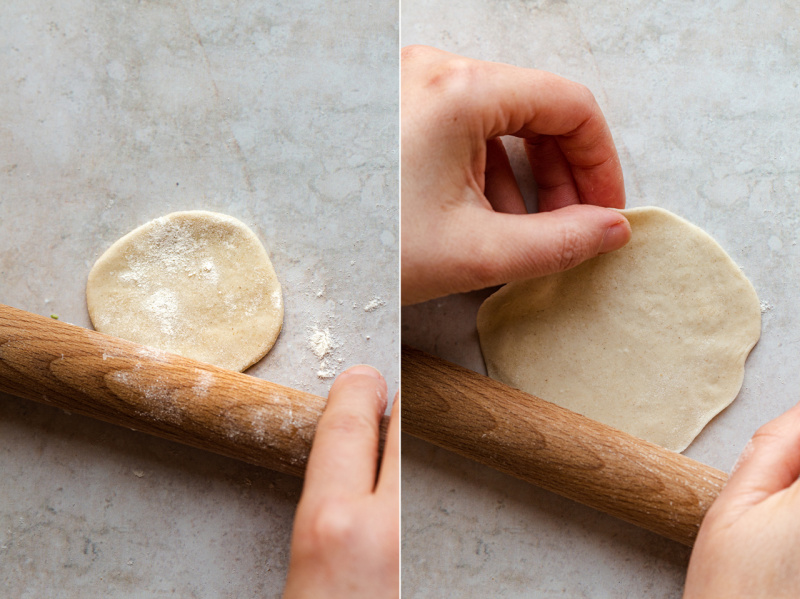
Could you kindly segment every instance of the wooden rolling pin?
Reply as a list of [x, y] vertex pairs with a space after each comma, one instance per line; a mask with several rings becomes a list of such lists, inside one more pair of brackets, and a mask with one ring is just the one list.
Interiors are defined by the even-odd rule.
[[[245, 375], [9, 307], [0, 304], [0, 390], [18, 396], [286, 473], [302, 477], [318, 420], [327, 402], [324, 398]], [[380, 428], [384, 437], [387, 424], [385, 417]]]
[[402, 430], [439, 446], [689, 546], [693, 545], [701, 520], [727, 480], [726, 474], [689, 458], [600, 423], [471, 371], [414, 349], [404, 347], [402, 353], [402, 385], [403, 389]]

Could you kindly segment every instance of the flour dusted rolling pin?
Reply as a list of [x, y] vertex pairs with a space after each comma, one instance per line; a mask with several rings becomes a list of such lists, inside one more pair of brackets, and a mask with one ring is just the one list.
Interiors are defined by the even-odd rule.
[[689, 546], [693, 544], [703, 516], [727, 480], [725, 473], [515, 389], [476, 373], [414, 349], [402, 348], [402, 430], [449, 450]]
[[[290, 474], [302, 476], [318, 421], [327, 401], [318, 396], [71, 325], [0, 304], [0, 390], [15, 395]], [[385, 417], [382, 424], [382, 437], [388, 421]]]

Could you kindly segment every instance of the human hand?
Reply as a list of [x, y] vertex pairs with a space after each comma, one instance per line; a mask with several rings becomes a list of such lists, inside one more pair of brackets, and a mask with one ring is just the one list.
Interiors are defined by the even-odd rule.
[[[621, 166], [606, 120], [588, 88], [546, 72], [464, 58], [426, 46], [404, 47], [401, 60], [402, 236], [402, 300], [405, 304], [568, 269], [591, 257], [620, 248], [628, 242], [631, 230], [624, 216], [608, 208], [624, 208], [625, 198]], [[539, 214], [528, 215], [501, 139], [502, 134], [524, 138], [526, 151], [538, 189]]]
[[701, 526], [690, 560], [683, 599], [704, 598], [761, 598], [800, 597], [800, 517], [800, 404], [759, 429], [744, 449], [726, 485], [707, 513]]
[[380, 372], [368, 366], [355, 366], [339, 375], [330, 389], [328, 403], [319, 423], [307, 465], [305, 483], [295, 519], [290, 564], [284, 599], [310, 598], [385, 599], [399, 596], [399, 394], [394, 403], [379, 476], [376, 484], [380, 419], [387, 404], [387, 385]]

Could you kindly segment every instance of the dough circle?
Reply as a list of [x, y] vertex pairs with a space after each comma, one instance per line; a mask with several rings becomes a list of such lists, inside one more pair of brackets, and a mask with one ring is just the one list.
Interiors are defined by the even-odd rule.
[[754, 288], [724, 250], [705, 231], [662, 209], [650, 207], [622, 211], [632, 225], [632, 239], [623, 249], [594, 258], [569, 271], [507, 285], [485, 300], [478, 313], [477, 325], [483, 354], [490, 377], [674, 451], [683, 451], [713, 417], [732, 402], [742, 385], [745, 359], [760, 337], [761, 315], [760, 304]]
[[233, 370], [242, 371], [266, 355], [275, 343], [283, 322], [283, 305], [281, 287], [266, 251], [254, 233], [240, 221], [226, 215], [204, 211], [185, 211], [172, 213], [144, 224], [115, 242], [97, 261], [90, 272], [86, 291], [89, 314], [95, 329], [101, 332]]

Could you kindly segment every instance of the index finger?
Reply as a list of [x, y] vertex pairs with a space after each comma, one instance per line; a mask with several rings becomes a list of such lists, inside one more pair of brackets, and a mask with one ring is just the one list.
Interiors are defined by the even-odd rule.
[[369, 493], [373, 491], [376, 478], [380, 420], [387, 402], [387, 383], [376, 369], [360, 364], [351, 368], [339, 375], [330, 389], [328, 403], [319, 421], [307, 465], [303, 495], [320, 496], [326, 497]]
[[582, 202], [606, 207], [625, 208], [624, 180], [618, 154], [607, 122], [594, 96], [587, 87], [551, 73], [496, 63], [483, 63], [478, 68], [489, 72], [482, 78], [485, 82], [474, 96], [476, 107], [484, 116], [485, 135], [489, 138], [501, 135], [512, 135], [536, 141], [543, 135], [552, 137], [566, 160]]
[[[446, 97], [445, 105], [451, 114], [438, 117], [444, 121], [450, 116], [453, 121], [467, 119], [474, 134], [484, 140], [504, 135], [535, 139], [543, 135], [553, 137], [568, 163], [582, 202], [606, 207], [621, 208], [625, 205], [624, 185], [621, 166], [611, 132], [596, 100], [587, 87], [551, 73], [499, 63], [480, 61], [429, 48], [417, 48], [410, 53], [418, 63], [414, 70], [424, 68], [427, 72], [427, 85]], [[472, 150], [476, 155], [484, 149], [476, 147]]]

